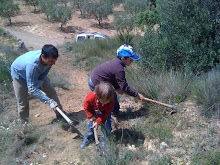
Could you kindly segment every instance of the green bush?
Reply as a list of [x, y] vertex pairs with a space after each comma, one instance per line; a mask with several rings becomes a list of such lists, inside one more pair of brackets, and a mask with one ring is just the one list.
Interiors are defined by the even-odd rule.
[[201, 113], [208, 116], [212, 115], [217, 111], [219, 111], [220, 107], [220, 94], [219, 96], [220, 90], [220, 70], [217, 70], [215, 69], [202, 76], [198, 77], [198, 79], [193, 88], [192, 94], [195, 98], [196, 102], [197, 101], [201, 106], [202, 104]]
[[119, 34], [117, 37], [117, 39], [121, 46], [122, 45], [124, 44], [133, 45], [133, 41], [134, 35], [128, 34]]
[[14, 61], [18, 54], [11, 49], [13, 49], [12, 47], [4, 46], [0, 46], [0, 52], [3, 52], [3, 56], [1, 57], [0, 58], [0, 86], [2, 89], [3, 92], [4, 90], [6, 94], [11, 87], [12, 87], [11, 80], [10, 71], [10, 67], [13, 61]]
[[142, 67], [149, 68], [153, 71], [161, 71], [161, 69], [168, 69], [172, 68], [176, 70], [177, 69], [183, 69], [192, 71], [195, 73], [199, 73], [206, 72], [212, 68], [220, 62], [220, 53], [219, 46], [220, 38], [219, 27], [220, 21], [215, 21], [219, 19], [218, 13], [217, 15], [220, 5], [219, 1], [215, 0], [209, 3], [206, 2], [206, 0], [198, 1], [182, 0], [184, 1], [174, 0], [162, 0], [157, 2], [156, 13], [158, 13], [159, 22], [160, 26], [159, 30], [155, 32], [149, 28], [145, 34], [145, 39], [140, 43], [141, 51], [142, 56], [143, 54]]
[[62, 74], [57, 74], [53, 72], [49, 72], [48, 77], [49, 75], [50, 80], [54, 86], [59, 87], [64, 89], [68, 89], [71, 88], [71, 85], [66, 78], [66, 76]]
[[4, 84], [3, 85], [10, 82], [11, 77], [10, 74], [10, 69], [6, 63], [5, 61], [0, 59], [0, 84]]

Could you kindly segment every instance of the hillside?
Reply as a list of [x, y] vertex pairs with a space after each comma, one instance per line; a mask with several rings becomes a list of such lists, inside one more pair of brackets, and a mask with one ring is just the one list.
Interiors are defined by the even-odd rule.
[[[193, 164], [192, 155], [196, 154], [198, 155], [205, 151], [211, 151], [219, 146], [220, 142], [220, 123], [218, 119], [214, 118], [208, 119], [200, 115], [198, 111], [199, 107], [193, 100], [187, 100], [183, 103], [176, 105], [177, 109], [176, 113], [171, 113], [171, 110], [166, 108], [159, 112], [155, 112], [155, 115], [150, 114], [149, 105], [139, 102], [128, 96], [120, 96], [120, 102], [121, 110], [125, 113], [118, 123], [113, 122], [113, 130], [112, 134], [114, 143], [109, 143], [109, 148], [105, 151], [101, 150], [93, 144], [81, 151], [79, 147], [82, 139], [78, 138], [77, 134], [67, 130], [67, 124], [62, 122], [50, 124], [55, 115], [48, 105], [45, 105], [37, 99], [32, 98], [30, 102], [30, 122], [26, 131], [22, 133], [22, 126], [17, 124], [15, 120], [17, 116], [16, 102], [13, 91], [10, 91], [4, 102], [6, 106], [0, 114], [0, 133], [4, 138], [4, 142], [8, 142], [8, 146], [1, 156], [0, 164], [6, 165], [10, 164], [29, 165], [55, 165], [112, 164], [138, 164], [142, 165], [159, 164]], [[4, 20], [2, 23], [3, 27], [19, 39], [23, 41], [29, 50], [40, 49], [41, 44], [51, 43], [58, 46], [67, 41], [74, 40], [77, 31], [96, 31], [107, 35], [111, 37], [117, 34], [113, 28], [104, 29], [102, 28], [97, 28], [96, 23], [93, 19], [83, 19], [79, 17], [79, 12], [76, 12], [72, 20], [67, 24], [66, 29], [73, 29], [75, 33], [70, 32], [66, 33], [60, 31], [59, 24], [46, 22], [44, 14], [34, 14], [31, 7], [25, 6], [21, 6], [21, 14], [13, 18], [14, 25], [10, 28]], [[64, 75], [70, 84], [68, 89], [56, 87], [58, 95], [65, 111], [72, 113], [72, 119], [79, 121], [76, 127], [84, 134], [86, 130], [87, 122], [85, 114], [83, 110], [83, 102], [89, 90], [87, 83], [89, 73], [87, 71], [74, 67], [72, 61], [73, 56], [60, 52], [60, 56], [56, 64], [51, 70], [58, 75]], [[141, 131], [147, 124], [149, 127], [144, 135]], [[112, 17], [109, 17], [108, 25], [112, 23]], [[162, 143], [165, 138], [165, 145]]]

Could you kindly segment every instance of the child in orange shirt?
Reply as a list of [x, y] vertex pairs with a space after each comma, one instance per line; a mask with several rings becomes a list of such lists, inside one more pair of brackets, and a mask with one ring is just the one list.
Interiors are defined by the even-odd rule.
[[105, 146], [105, 141], [104, 134], [108, 135], [111, 131], [111, 115], [110, 115], [114, 106], [114, 90], [111, 84], [105, 82], [101, 82], [95, 87], [95, 91], [88, 94], [84, 102], [84, 109], [88, 119], [90, 120], [89, 124], [87, 128], [87, 132], [85, 134], [84, 139], [81, 145], [80, 146], [81, 149], [85, 148], [93, 139], [94, 141], [94, 133], [93, 129], [98, 127], [96, 126], [101, 125], [102, 133], [100, 137], [101, 147], [104, 148]]

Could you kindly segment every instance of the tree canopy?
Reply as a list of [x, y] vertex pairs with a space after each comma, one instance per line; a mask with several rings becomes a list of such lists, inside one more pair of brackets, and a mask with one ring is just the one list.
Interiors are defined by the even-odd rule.
[[14, 0], [1, 0], [0, 3], [0, 16], [5, 19], [9, 19], [8, 20], [10, 24], [10, 26], [12, 25], [12, 21], [11, 18], [17, 14], [18, 14], [18, 13], [20, 10], [18, 4], [16, 4], [12, 1]]
[[[162, 66], [165, 68], [184, 69], [191, 70], [197, 73], [205, 72], [218, 65], [220, 61], [220, 20], [220, 16], [219, 12], [220, 6], [220, 2], [216, 0], [211, 1], [203, 0], [189, 1], [191, 0], [162, 0], [157, 2], [156, 12], [158, 19], [158, 24], [160, 24], [159, 31], [156, 33], [149, 29], [145, 34], [144, 40], [140, 45], [143, 56], [144, 54], [143, 66], [158, 69]], [[149, 23], [146, 19], [146, 24], [149, 25]]]

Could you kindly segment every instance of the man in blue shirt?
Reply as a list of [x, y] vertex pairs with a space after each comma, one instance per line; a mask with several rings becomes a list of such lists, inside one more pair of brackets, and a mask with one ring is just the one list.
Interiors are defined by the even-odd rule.
[[42, 50], [28, 52], [20, 56], [12, 63], [11, 68], [11, 74], [13, 81], [13, 85], [17, 101], [18, 111], [18, 115], [22, 122], [28, 122], [29, 116], [29, 102], [28, 93], [38, 98], [43, 102], [49, 105], [55, 112], [57, 118], [61, 118], [61, 116], [56, 110], [57, 105], [61, 110], [63, 105], [61, 105], [56, 92], [47, 75], [52, 66], [56, 62], [59, 55], [57, 48], [52, 45], [44, 45]]

